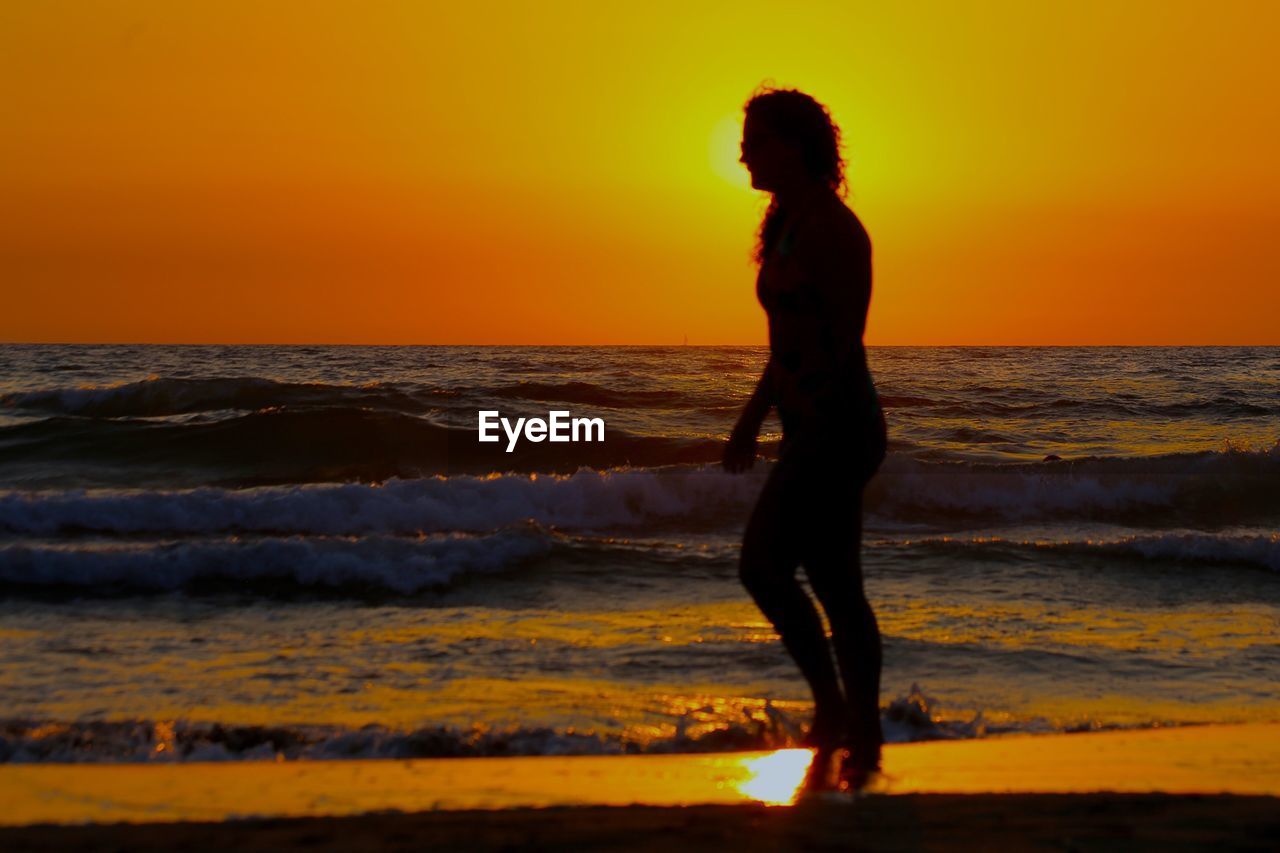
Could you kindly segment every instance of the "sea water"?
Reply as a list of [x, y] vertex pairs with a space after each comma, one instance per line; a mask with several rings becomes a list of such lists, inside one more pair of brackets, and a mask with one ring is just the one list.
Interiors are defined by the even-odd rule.
[[[85, 761], [404, 756], [709, 750], [787, 745], [801, 732], [810, 709], [806, 685], [736, 578], [740, 532], [781, 437], [776, 419], [765, 422], [761, 463], [740, 476], [719, 470], [720, 450], [768, 355], [761, 347], [636, 347], [6, 346], [0, 357], [0, 761]], [[869, 359], [889, 421], [890, 455], [865, 495], [864, 577], [885, 638], [882, 708], [893, 740], [1280, 718], [1280, 348], [1176, 348], [870, 348]], [[608, 424], [601, 443], [479, 443], [477, 413], [489, 409], [515, 419], [564, 410]]]

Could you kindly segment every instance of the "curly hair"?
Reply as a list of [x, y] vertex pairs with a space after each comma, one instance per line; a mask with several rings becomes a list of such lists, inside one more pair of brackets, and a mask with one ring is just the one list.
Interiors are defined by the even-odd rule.
[[[844, 171], [845, 164], [840, 154], [841, 133], [826, 107], [809, 95], [798, 90], [763, 86], [755, 91], [744, 106], [745, 115], [755, 123], [759, 123], [786, 142], [799, 148], [808, 174], [815, 180], [823, 181], [833, 190], [843, 195], [846, 190]], [[770, 202], [760, 225], [754, 255], [756, 263], [761, 265], [780, 234], [784, 222], [776, 196]]]

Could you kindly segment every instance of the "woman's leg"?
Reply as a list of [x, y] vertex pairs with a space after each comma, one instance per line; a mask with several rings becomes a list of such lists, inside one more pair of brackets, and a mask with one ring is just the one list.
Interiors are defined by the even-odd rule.
[[864, 769], [878, 767], [883, 739], [879, 709], [879, 693], [882, 657], [881, 639], [875, 615], [865, 595], [860, 560], [861, 538], [861, 485], [836, 482], [830, 488], [814, 487], [812, 494], [820, 497], [821, 507], [811, 504], [814, 510], [810, 517], [813, 521], [802, 556], [808, 578], [827, 616], [846, 698], [847, 725], [853, 764]]
[[744, 536], [740, 565], [740, 578], [762, 612], [772, 624], [812, 690], [815, 704], [815, 717], [807, 741], [814, 746], [831, 745], [839, 738], [844, 719], [844, 702], [821, 621], [812, 601], [801, 585], [796, 573], [800, 557], [799, 528], [792, 513], [801, 503], [794, 474], [785, 463], [775, 463], [750, 517]]

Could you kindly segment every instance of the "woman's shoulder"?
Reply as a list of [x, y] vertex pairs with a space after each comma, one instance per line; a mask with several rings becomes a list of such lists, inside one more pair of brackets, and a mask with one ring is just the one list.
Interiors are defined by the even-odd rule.
[[869, 235], [858, 216], [839, 197], [833, 196], [828, 201], [809, 210], [802, 227], [797, 230], [802, 232], [809, 249], [820, 253], [857, 254], [870, 253]]
[[869, 243], [869, 235], [861, 220], [851, 208], [841, 199], [837, 198], [831, 208], [830, 215], [831, 227], [842, 233], [848, 238], [861, 242]]

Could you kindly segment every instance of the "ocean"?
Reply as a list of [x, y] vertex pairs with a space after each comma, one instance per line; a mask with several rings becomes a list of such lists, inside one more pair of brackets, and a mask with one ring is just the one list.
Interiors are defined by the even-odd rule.
[[[768, 354], [760, 347], [447, 347], [3, 345], [0, 364], [0, 762], [147, 761], [706, 751], [787, 745], [801, 732], [811, 707], [805, 683], [737, 580], [738, 538], [771, 462], [736, 476], [718, 470], [721, 447]], [[865, 495], [864, 575], [885, 639], [882, 708], [890, 741], [1278, 719], [1280, 702], [1280, 348], [871, 348], [868, 355], [889, 421], [890, 455]], [[604, 442], [479, 444], [478, 411], [533, 418], [557, 409], [607, 422]], [[762, 453], [774, 454], [781, 429], [773, 417], [764, 426]]]

